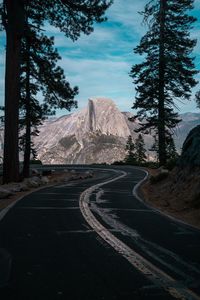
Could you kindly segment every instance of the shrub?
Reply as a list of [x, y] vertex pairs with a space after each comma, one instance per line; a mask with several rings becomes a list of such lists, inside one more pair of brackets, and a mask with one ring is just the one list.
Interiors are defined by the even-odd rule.
[[162, 172], [154, 176], [151, 176], [150, 178], [150, 182], [151, 184], [155, 184], [167, 178], [169, 174], [167, 173], [169, 172]]
[[154, 169], [157, 169], [159, 166], [158, 162], [150, 161], [146, 161], [148, 162], [143, 162], [145, 163], [141, 164], [141, 166]]
[[200, 192], [197, 192], [194, 196], [191, 202], [191, 207], [197, 209], [199, 209], [200, 207]]
[[116, 161], [111, 164], [113, 165], [125, 165], [125, 162], [123, 161]]
[[40, 160], [30, 160], [30, 164], [41, 164], [42, 166], [42, 161]]
[[171, 171], [173, 169], [177, 166], [177, 163], [179, 158], [177, 158], [179, 157], [168, 160], [165, 166], [165, 168]]

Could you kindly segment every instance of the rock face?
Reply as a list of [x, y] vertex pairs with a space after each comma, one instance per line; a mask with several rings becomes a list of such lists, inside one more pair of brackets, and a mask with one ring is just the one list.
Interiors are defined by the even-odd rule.
[[181, 157], [179, 163], [180, 166], [183, 167], [190, 166], [188, 167], [193, 167], [200, 166], [200, 125], [198, 125], [190, 131], [183, 145]]
[[195, 127], [200, 124], [200, 113], [185, 113], [181, 115], [180, 116], [182, 120], [179, 124], [177, 130], [176, 128], [174, 138], [177, 149], [179, 150], [181, 149], [186, 138], [190, 131]]
[[[38, 154], [38, 158], [44, 163], [53, 164], [74, 164], [107, 163], [111, 163], [115, 161], [123, 160], [125, 156], [125, 146], [128, 136], [131, 134], [134, 140], [137, 136], [134, 130], [138, 127], [138, 121], [130, 122], [129, 118], [134, 116], [129, 112], [120, 112], [112, 100], [105, 98], [97, 98], [93, 99], [89, 99], [87, 107], [78, 112], [55, 119], [46, 120], [43, 125], [39, 127], [40, 135], [34, 138], [34, 143]], [[175, 132], [175, 143], [179, 152], [188, 133], [191, 129], [200, 123], [200, 114], [196, 113], [188, 113], [181, 115], [182, 120]], [[153, 141], [152, 135], [144, 135], [144, 139], [147, 150], [151, 148]], [[0, 127], [0, 162], [2, 162], [3, 150], [3, 127]], [[149, 159], [153, 158], [154, 153], [149, 150], [147, 154]]]
[[[129, 118], [133, 116], [131, 113], [127, 112], [122, 113], [111, 99], [103, 98], [97, 98], [93, 99], [89, 99], [87, 107], [76, 113], [64, 116], [54, 120], [48, 120], [39, 128], [40, 132], [39, 136], [35, 138], [34, 142], [38, 154], [38, 158], [44, 163], [53, 164], [75, 164], [110, 163], [124, 159], [126, 154], [125, 149], [127, 138], [131, 134], [134, 140], [138, 135], [133, 131], [138, 127], [138, 121], [130, 122]], [[200, 114], [193, 114], [189, 113], [180, 116], [184, 119], [177, 129], [177, 133], [175, 136], [175, 142], [179, 151], [186, 136], [190, 129], [200, 122]], [[151, 148], [153, 141], [152, 135], [144, 135], [144, 139], [147, 150]], [[147, 156], [151, 159], [154, 154], [148, 150]]]
[[53, 121], [47, 121], [39, 128], [40, 132], [39, 136], [35, 138], [34, 142], [38, 155], [38, 159], [42, 160], [43, 163], [84, 163], [88, 164], [93, 163], [110, 163], [114, 161], [123, 159], [125, 156], [125, 146], [127, 138], [131, 133], [126, 116], [120, 112], [112, 100], [103, 98], [99, 98], [95, 99], [89, 99], [87, 108], [84, 109], [77, 113], [65, 116], [62, 117]]

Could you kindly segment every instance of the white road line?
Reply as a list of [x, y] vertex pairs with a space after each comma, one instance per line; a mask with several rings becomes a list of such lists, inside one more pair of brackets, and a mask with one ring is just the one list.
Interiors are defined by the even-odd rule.
[[189, 224], [182, 220], [178, 219], [167, 213], [166, 212], [159, 209], [149, 203], [145, 201], [138, 195], [138, 191], [142, 183], [147, 180], [148, 176], [149, 175], [147, 171], [143, 169], [142, 172], [143, 170], [146, 174], [143, 180], [139, 181], [134, 187], [132, 191], [133, 195], [142, 203], [147, 207], [150, 209], [154, 210], [155, 212], [168, 218], [177, 223], [180, 223], [181, 225], [185, 225], [189, 228], [194, 229], [199, 231], [199, 227], [197, 227], [194, 225]]
[[87, 189], [82, 193], [80, 197], [79, 202], [80, 209], [85, 219], [91, 227], [95, 230], [98, 235], [126, 259], [139, 271], [142, 273], [157, 286], [162, 288], [166, 291], [172, 296], [177, 299], [184, 300], [200, 300], [200, 297], [192, 291], [181, 285], [181, 283], [177, 281], [157, 267], [155, 266], [116, 237], [103, 226], [95, 217], [91, 211], [89, 207], [89, 199], [92, 192], [102, 186], [125, 177], [127, 173], [123, 171], [118, 171], [114, 170], [115, 172], [122, 173], [118, 177], [93, 186]]
[[[90, 202], [90, 208], [93, 213], [97, 213], [101, 218], [104, 222], [113, 228], [117, 229], [120, 233], [126, 236], [129, 236], [134, 239], [135, 245], [139, 245], [140, 249], [142, 250], [152, 258], [177, 274], [183, 277], [185, 281], [193, 282], [194, 280], [192, 277], [188, 276], [188, 272], [194, 272], [200, 276], [200, 271], [199, 269], [184, 261], [178, 256], [174, 253], [156, 244], [145, 239], [135, 230], [120, 222], [117, 216], [113, 212], [113, 208], [101, 208], [97, 205], [102, 202], [100, 198], [103, 194], [103, 188], [96, 190], [96, 202]], [[180, 270], [174, 266], [173, 262], [167, 264], [166, 256], [173, 260], [177, 262], [182, 266], [183, 266], [187, 269], [187, 273], [183, 273], [180, 268]], [[149, 211], [151, 213], [155, 213], [154, 211], [146, 208], [147, 209], [142, 211], [145, 213]], [[157, 254], [153, 251], [149, 249], [149, 247], [155, 249]], [[141, 212], [141, 210], [136, 210], [136, 212]]]
[[151, 213], [155, 213], [153, 210], [149, 209], [136, 209], [126, 208], [128, 209], [124, 208], [116, 208], [110, 207], [108, 208], [101, 208], [101, 210], [106, 212], [107, 211], [111, 211], [109, 212], [116, 211], [124, 211], [139, 212]]

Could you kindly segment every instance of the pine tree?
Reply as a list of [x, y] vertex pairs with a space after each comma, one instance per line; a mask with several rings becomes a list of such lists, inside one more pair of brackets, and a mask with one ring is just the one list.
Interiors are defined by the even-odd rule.
[[5, 113], [4, 124], [5, 128], [4, 135], [4, 149], [3, 172], [3, 182], [18, 181], [19, 177], [19, 168], [18, 145], [18, 112], [19, 108], [20, 88], [20, 57], [21, 41], [24, 31], [24, 24], [25, 20], [24, 15], [24, 1], [18, 0], [12, 1], [4, 0], [1, 8], [2, 24], [6, 32], [6, 55], [5, 78]]
[[200, 108], [200, 91], [198, 91], [195, 95], [195, 99], [197, 104], [197, 108]]
[[135, 147], [133, 140], [131, 135], [129, 135], [127, 141], [125, 149], [127, 151], [127, 155], [125, 159], [125, 163], [128, 164], [132, 164], [136, 163]]
[[[174, 141], [173, 136], [169, 136], [167, 139], [166, 146], [166, 159], [167, 161], [172, 160], [176, 160], [178, 157], [178, 155]], [[157, 136], [159, 136], [155, 134], [153, 137], [154, 138], [154, 142], [152, 146], [149, 150], [149, 151], [153, 151], [156, 155], [156, 159], [158, 162], [159, 149], [158, 144], [158, 140]]]
[[144, 140], [141, 134], [140, 133], [135, 141], [135, 151], [136, 161], [140, 164], [144, 163], [145, 162], [147, 158], [146, 153]]
[[173, 110], [176, 107], [175, 100], [179, 100], [190, 99], [191, 93], [191, 88], [195, 86], [197, 82], [193, 77], [197, 72], [194, 68], [193, 58], [191, 57], [191, 53], [196, 43], [195, 40], [190, 39], [189, 34], [192, 24], [196, 19], [188, 14], [188, 10], [192, 9], [193, 0], [152, 0], [146, 5], [143, 13], [145, 22], [147, 22], [149, 28], [147, 32], [141, 40], [139, 45], [134, 49], [137, 54], [146, 55], [144, 62], [134, 65], [129, 76], [133, 78], [136, 85], [136, 99], [132, 109], [139, 109], [137, 116], [141, 122], [138, 132], [149, 133], [152, 128], [158, 135], [159, 161], [160, 165], [166, 164], [167, 155], [166, 151], [167, 141], [172, 135], [172, 130], [180, 121], [178, 114]]
[[167, 154], [167, 158], [168, 162], [170, 160], [176, 160], [178, 158], [178, 154], [176, 148], [173, 137], [171, 137], [167, 142], [166, 152]]
[[65, 0], [54, 1], [53, 6], [51, 0], [39, 1], [17, 0], [13, 1], [7, 0], [3, 0], [3, 3], [1, 7], [1, 17], [3, 26], [6, 32], [6, 65], [5, 88], [5, 128], [4, 151], [3, 178], [3, 182], [18, 181], [19, 177], [18, 137], [19, 117], [20, 87], [20, 72], [21, 50], [22, 39], [26, 34], [26, 25], [25, 27], [26, 11], [27, 6], [31, 12], [31, 17], [37, 23], [38, 27], [43, 26], [47, 21], [52, 25], [58, 28], [68, 37], [75, 41], [79, 37], [81, 33], [90, 34], [93, 30], [93, 22], [102, 22], [106, 20], [104, 16], [105, 10], [111, 5], [112, 1], [106, 0], [73, 0], [75, 1]]
[[[23, 146], [24, 154], [23, 176], [28, 178], [29, 174], [30, 157], [31, 153], [35, 155], [33, 144], [30, 137], [38, 134], [38, 127], [47, 115], [50, 115], [54, 113], [54, 109], [59, 108], [64, 108], [68, 110], [78, 105], [74, 100], [74, 96], [79, 92], [76, 86], [73, 90], [67, 81], [66, 81], [63, 69], [55, 65], [60, 58], [58, 51], [53, 48], [54, 42], [53, 37], [49, 38], [37, 31], [28, 24], [28, 18], [27, 21], [27, 30], [29, 32], [24, 39], [22, 50], [22, 59], [23, 63], [22, 67], [21, 84], [21, 106], [22, 114], [20, 119], [21, 129], [25, 128], [25, 133], [21, 138], [21, 145]], [[36, 98], [39, 91], [43, 91], [44, 102], [42, 105]], [[34, 131], [30, 129], [34, 127]]]

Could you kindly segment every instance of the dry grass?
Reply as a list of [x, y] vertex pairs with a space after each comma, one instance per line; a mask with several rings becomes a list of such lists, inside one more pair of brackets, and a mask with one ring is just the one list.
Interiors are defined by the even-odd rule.
[[[192, 170], [190, 169], [175, 169], [170, 173], [168, 177], [154, 184], [151, 184], [149, 179], [143, 184], [141, 188], [141, 192], [145, 200], [155, 207], [179, 219], [199, 228], [200, 228], [200, 169], [197, 168]], [[150, 175], [156, 176], [156, 171], [148, 170]], [[157, 173], [159, 172], [157, 169]]]

